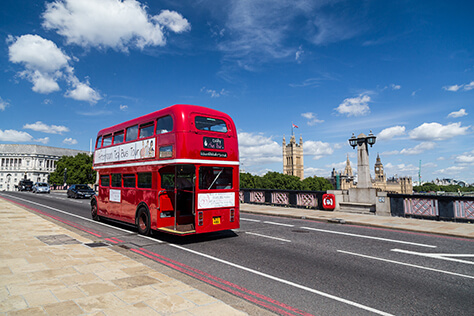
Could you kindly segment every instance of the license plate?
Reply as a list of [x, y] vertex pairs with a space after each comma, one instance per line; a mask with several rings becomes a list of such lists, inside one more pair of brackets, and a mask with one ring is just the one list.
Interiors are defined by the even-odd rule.
[[221, 217], [213, 217], [213, 224], [216, 225], [220, 224], [221, 222]]

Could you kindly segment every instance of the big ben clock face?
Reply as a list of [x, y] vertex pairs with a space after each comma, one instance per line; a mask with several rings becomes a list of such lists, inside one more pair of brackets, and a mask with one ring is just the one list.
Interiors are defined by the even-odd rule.
[[379, 171], [380, 169], [378, 167], [374, 170]]

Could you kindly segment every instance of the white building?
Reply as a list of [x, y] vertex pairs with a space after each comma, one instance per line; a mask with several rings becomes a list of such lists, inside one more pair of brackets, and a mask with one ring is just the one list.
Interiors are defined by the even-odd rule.
[[57, 161], [63, 156], [74, 156], [80, 153], [84, 153], [89, 154], [89, 152], [70, 149], [52, 147], [36, 145], [10, 144], [0, 144], [0, 191], [14, 191], [20, 180], [25, 178], [35, 182], [48, 182], [48, 177], [55, 169]]

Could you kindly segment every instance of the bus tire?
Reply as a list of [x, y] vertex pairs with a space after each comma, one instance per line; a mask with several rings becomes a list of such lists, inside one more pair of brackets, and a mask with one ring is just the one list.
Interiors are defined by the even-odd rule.
[[99, 219], [98, 210], [97, 202], [95, 199], [91, 201], [91, 216], [93, 220], [98, 221], [99, 221], [100, 217]]
[[146, 236], [150, 234], [151, 228], [151, 224], [150, 215], [148, 209], [144, 207], [140, 207], [137, 213], [136, 222], [138, 233]]

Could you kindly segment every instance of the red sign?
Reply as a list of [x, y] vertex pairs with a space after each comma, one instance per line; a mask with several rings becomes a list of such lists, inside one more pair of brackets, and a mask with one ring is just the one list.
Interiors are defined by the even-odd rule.
[[332, 210], [335, 209], [335, 195], [333, 194], [324, 194], [322, 200], [323, 208], [326, 209]]

